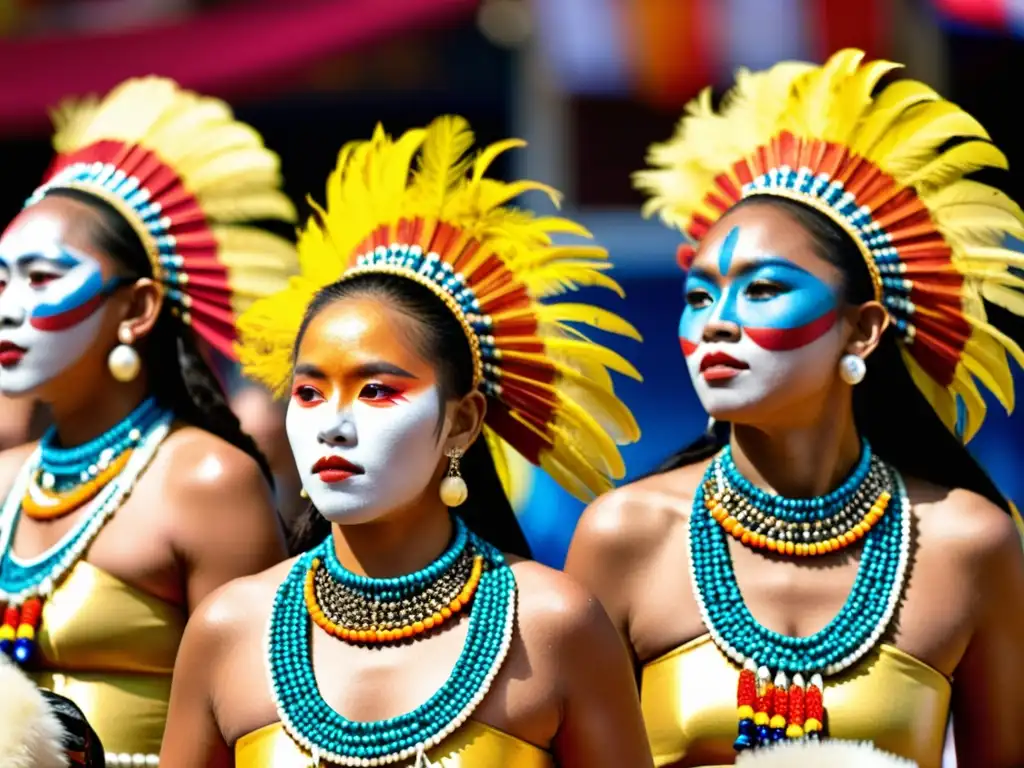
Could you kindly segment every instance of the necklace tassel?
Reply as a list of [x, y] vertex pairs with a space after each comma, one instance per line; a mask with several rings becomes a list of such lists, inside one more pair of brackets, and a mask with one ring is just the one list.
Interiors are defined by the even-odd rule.
[[820, 674], [811, 675], [809, 684], [803, 675], [797, 673], [790, 679], [781, 670], [772, 678], [770, 670], [766, 666], [757, 667], [753, 661], [748, 659], [740, 673], [737, 691], [738, 734], [733, 746], [737, 752], [761, 747], [782, 741], [820, 738], [824, 716], [822, 692], [823, 682]]

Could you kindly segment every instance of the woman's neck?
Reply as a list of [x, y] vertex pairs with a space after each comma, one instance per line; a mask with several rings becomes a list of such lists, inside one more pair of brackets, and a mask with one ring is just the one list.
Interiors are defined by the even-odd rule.
[[789, 498], [805, 498], [823, 495], [839, 486], [851, 472], [861, 454], [861, 441], [853, 421], [852, 410], [847, 407], [838, 418], [821, 419], [815, 424], [786, 429], [774, 427], [770, 430], [737, 424], [733, 426], [730, 442], [736, 467], [751, 483]]
[[439, 557], [449, 545], [453, 534], [452, 520], [446, 507], [439, 502], [418, 505], [407, 512], [392, 513], [383, 518], [359, 525], [331, 525], [335, 549], [339, 562], [351, 572], [376, 578], [387, 578], [413, 573], [427, 566]]
[[144, 376], [140, 376], [128, 383], [114, 383], [88, 391], [74, 392], [71, 397], [52, 401], [49, 405], [54, 425], [61, 445], [71, 447], [83, 444], [101, 435], [123, 420], [150, 394]]

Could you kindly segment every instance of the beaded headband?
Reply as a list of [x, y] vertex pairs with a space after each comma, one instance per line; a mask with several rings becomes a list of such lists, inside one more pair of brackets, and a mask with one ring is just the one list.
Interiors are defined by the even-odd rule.
[[689, 104], [672, 140], [652, 147], [648, 156], [653, 168], [635, 174], [636, 185], [651, 196], [644, 209], [685, 233], [691, 241], [680, 248], [680, 263], [687, 269], [698, 243], [716, 221], [740, 200], [758, 195], [790, 198], [822, 212], [850, 235], [868, 265], [876, 299], [886, 307], [913, 380], [950, 430], [958, 433], [958, 414], [963, 406], [963, 440], [970, 440], [981, 426], [987, 409], [978, 384], [990, 390], [1009, 413], [1014, 406], [1014, 388], [1006, 352], [1024, 366], [1024, 353], [1017, 343], [988, 322], [983, 299], [1024, 316], [1024, 281], [1013, 271], [1024, 259], [1007, 246], [1007, 236], [1024, 238], [1024, 212], [1005, 194], [966, 175], [983, 168], [1007, 168], [1006, 158], [975, 119], [916, 80], [896, 81], [874, 94], [880, 79], [899, 65], [883, 61], [862, 63], [863, 52], [844, 49], [820, 66], [786, 61], [760, 73], [740, 70], [718, 113], [712, 108], [710, 89]]
[[219, 351], [233, 358], [236, 316], [254, 299], [280, 289], [296, 267], [294, 247], [284, 240], [245, 223], [257, 219], [295, 222], [295, 209], [280, 189], [279, 161], [253, 129], [235, 120], [227, 104], [180, 89], [172, 80], [150, 77], [125, 81], [100, 101], [94, 98], [62, 106], [55, 114], [56, 133], [53, 141], [57, 154], [42, 184], [27, 201], [26, 207], [37, 203], [53, 190], [70, 189], [93, 195], [113, 207], [134, 230], [147, 253], [155, 280], [162, 286], [173, 314]]
[[326, 210], [319, 208], [299, 238], [300, 273], [283, 292], [255, 303], [240, 319], [241, 359], [245, 373], [283, 396], [291, 382], [294, 341], [309, 303], [322, 287], [366, 273], [392, 274], [413, 280], [438, 296], [458, 320], [471, 347], [475, 384], [488, 398], [484, 435], [507, 491], [511, 491], [510, 449], [543, 468], [571, 493], [585, 499], [608, 490], [626, 471], [617, 445], [636, 441], [640, 432], [630, 410], [615, 396], [609, 370], [639, 379], [637, 370], [618, 354], [593, 342], [572, 324], [582, 324], [640, 340], [635, 328], [611, 312], [583, 303], [546, 303], [546, 299], [584, 285], [623, 291], [607, 274], [607, 251], [594, 245], [552, 245], [552, 233], [588, 234], [581, 227], [563, 218], [541, 218], [504, 205], [524, 191], [541, 190], [558, 199], [554, 190], [533, 181], [506, 183], [485, 177], [488, 167], [503, 151], [524, 144], [514, 139], [491, 145], [470, 157], [474, 137], [465, 119], [448, 116], [392, 140], [379, 125], [370, 140], [346, 144], [328, 182]]

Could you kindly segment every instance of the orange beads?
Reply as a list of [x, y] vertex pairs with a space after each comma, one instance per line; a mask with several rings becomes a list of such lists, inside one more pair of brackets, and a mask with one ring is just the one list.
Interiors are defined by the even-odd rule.
[[[121, 473], [132, 454], [132, 450], [125, 450], [94, 477], [65, 492], [57, 493], [37, 487], [25, 493], [22, 499], [21, 506], [23, 512], [32, 519], [47, 520], [59, 518], [76, 510], [96, 497], [103, 488]], [[36, 494], [42, 499], [37, 501]]]
[[749, 529], [726, 509], [719, 494], [715, 493], [705, 493], [705, 503], [712, 518], [717, 521], [726, 532], [746, 546], [786, 555], [800, 557], [817, 556], [839, 551], [853, 544], [865, 536], [884, 514], [891, 499], [890, 493], [883, 490], [865, 515], [848, 530], [822, 541], [812, 542], [797, 542], [773, 539], [764, 534]]
[[483, 557], [478, 555], [473, 558], [473, 564], [468, 580], [457, 597], [446, 606], [430, 615], [405, 626], [394, 628], [376, 627], [363, 630], [356, 630], [338, 625], [327, 617], [317, 600], [315, 582], [316, 573], [321, 564], [320, 558], [314, 558], [305, 576], [304, 589], [304, 598], [308, 613], [316, 625], [329, 634], [347, 642], [358, 644], [377, 644], [390, 643], [416, 637], [442, 626], [471, 602], [478, 587], [483, 573]]

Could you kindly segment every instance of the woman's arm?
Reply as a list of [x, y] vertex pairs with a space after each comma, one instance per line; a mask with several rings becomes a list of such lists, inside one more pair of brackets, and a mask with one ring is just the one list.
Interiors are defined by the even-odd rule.
[[160, 755], [160, 765], [164, 768], [227, 768], [233, 765], [233, 755], [223, 738], [214, 713], [213, 700], [213, 687], [220, 674], [220, 666], [234, 631], [233, 615], [238, 609], [232, 605], [230, 584], [225, 590], [215, 593], [195, 610], [188, 623], [175, 663], [167, 722]]
[[285, 559], [286, 551], [280, 521], [275, 511], [268, 483], [254, 460], [242, 451], [210, 435], [196, 431], [174, 447], [175, 455], [169, 464], [172, 481], [166, 484], [168, 508], [173, 512], [173, 546], [185, 573], [187, 604], [191, 610], [213, 591], [233, 579], [258, 573]]
[[974, 583], [977, 611], [974, 631], [966, 652], [954, 673], [953, 718], [958, 768], [1018, 768], [1024, 765], [1024, 722], [1021, 709], [1024, 686], [1024, 553], [1020, 537], [1011, 519], [997, 507], [979, 500], [975, 509], [965, 510], [964, 531], [950, 557]]
[[642, 718], [637, 689], [628, 653], [611, 621], [599, 602], [582, 588], [574, 584], [565, 586], [564, 605], [565, 630], [559, 636], [558, 656], [563, 688], [562, 718], [552, 746], [556, 761], [561, 768], [650, 768], [653, 762]]

